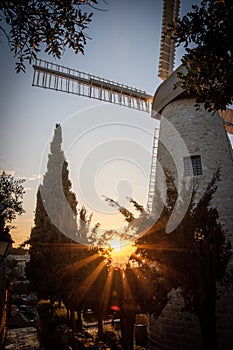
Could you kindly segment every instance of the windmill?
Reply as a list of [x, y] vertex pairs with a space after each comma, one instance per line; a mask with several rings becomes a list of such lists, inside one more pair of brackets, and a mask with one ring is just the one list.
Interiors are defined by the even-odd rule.
[[[153, 96], [139, 89], [135, 88], [109, 80], [74, 69], [38, 59], [34, 65], [34, 72], [32, 85], [38, 87], [74, 94], [116, 104], [141, 111], [151, 113], [151, 109]], [[165, 81], [173, 72], [175, 55], [175, 45], [170, 36], [166, 34], [167, 25], [172, 22], [175, 22], [178, 17], [179, 12], [180, 0], [163, 0], [163, 11], [159, 68], [158, 76]], [[152, 209], [155, 187], [156, 165], [156, 159], [159, 129], [156, 128], [154, 133], [152, 155], [150, 179], [149, 183], [147, 207], [148, 211], [152, 213]], [[222, 114], [227, 132], [233, 134], [233, 113], [230, 109]], [[155, 117], [159, 120], [159, 114]], [[179, 90], [177, 89], [175, 93]]]
[[[157, 90], [154, 97], [144, 91], [63, 66], [38, 59], [34, 66], [33, 86], [84, 96], [150, 113], [153, 118], [161, 119], [160, 131], [155, 130], [152, 154], [151, 170], [148, 197], [148, 210], [153, 213], [153, 203], [156, 183], [158, 159], [161, 164], [165, 163], [169, 164], [166, 152], [161, 145], [166, 137], [167, 120], [171, 121], [186, 143], [190, 157], [183, 157], [186, 175], [194, 175], [199, 178], [203, 190], [210, 178], [219, 160], [224, 160], [223, 177], [217, 195], [217, 204], [220, 209], [220, 215], [226, 228], [229, 232], [229, 239], [233, 241], [232, 195], [233, 171], [233, 158], [226, 132], [233, 135], [233, 111], [228, 109], [220, 115], [222, 119], [217, 116], [211, 119], [203, 112], [196, 112], [193, 106], [193, 101], [187, 100], [180, 88], [174, 90], [173, 86], [177, 78], [173, 71], [175, 54], [174, 42], [166, 34], [167, 24], [177, 19], [179, 11], [180, 0], [163, 0], [163, 13], [159, 73], [159, 77], [164, 80]], [[159, 340], [155, 339], [167, 325], [174, 324], [174, 319], [167, 320], [168, 316], [163, 318], [161, 327], [158, 326], [158, 319], [155, 324], [152, 317], [150, 324], [150, 332], [151, 348], [162, 349], [174, 348], [173, 345], [165, 346], [166, 335]], [[191, 337], [195, 338], [192, 320], [190, 320]], [[227, 330], [232, 329], [223, 322], [220, 327]], [[229, 305], [232, 305], [232, 297], [225, 296], [230, 300]], [[168, 330], [167, 338], [171, 340], [171, 335]], [[203, 170], [208, 176], [201, 177]], [[187, 317], [183, 323], [189, 322]], [[181, 335], [183, 330], [179, 328], [179, 332]], [[166, 117], [162, 120], [161, 115]], [[182, 70], [183, 66], [177, 69]], [[231, 322], [231, 316], [228, 321]], [[178, 348], [186, 348], [181, 346]]]

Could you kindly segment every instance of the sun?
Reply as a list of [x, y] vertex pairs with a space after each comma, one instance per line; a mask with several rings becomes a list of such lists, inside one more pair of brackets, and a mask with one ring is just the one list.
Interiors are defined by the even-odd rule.
[[115, 235], [115, 237], [109, 240], [108, 242], [109, 246], [113, 249], [114, 252], [119, 252], [121, 250], [122, 246], [122, 239], [121, 241], [120, 237], [116, 237]]
[[115, 236], [108, 241], [108, 242], [111, 259], [111, 262], [113, 266], [122, 267], [126, 265], [131, 255], [135, 252], [136, 248], [134, 244], [131, 241], [123, 239], [118, 236]]

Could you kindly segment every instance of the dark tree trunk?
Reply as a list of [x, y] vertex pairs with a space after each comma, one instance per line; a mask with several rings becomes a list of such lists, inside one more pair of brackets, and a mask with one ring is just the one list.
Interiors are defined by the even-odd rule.
[[70, 311], [70, 327], [74, 330], [76, 330], [75, 317], [75, 312], [72, 308]]
[[101, 340], [103, 339], [103, 323], [102, 319], [99, 319], [98, 317], [98, 339]]
[[67, 323], [70, 327], [70, 311], [67, 307]]
[[57, 305], [58, 309], [61, 309], [62, 303], [61, 299], [59, 297], [58, 302], [58, 307]]
[[122, 345], [124, 350], [133, 350], [134, 346], [133, 340], [134, 332], [134, 326], [135, 318], [134, 314], [130, 313], [124, 312], [122, 312], [121, 321], [121, 329], [122, 341]]
[[216, 324], [215, 303], [216, 302], [210, 301], [211, 297], [205, 301], [205, 303], [200, 304], [200, 309], [198, 313], [199, 320], [203, 339], [204, 350], [217, 350], [218, 348], [217, 339]]
[[199, 319], [203, 340], [204, 350], [217, 350], [218, 348], [217, 340], [216, 323], [216, 285], [215, 262], [215, 249], [207, 242], [204, 246], [204, 242], [203, 242], [200, 250], [202, 259], [200, 261], [200, 267], [197, 272], [196, 278], [197, 284], [196, 283], [195, 298], [196, 301], [195, 306], [196, 313]]
[[77, 315], [78, 317], [76, 323], [76, 327], [78, 332], [82, 332], [83, 327], [82, 318], [81, 310], [75, 310], [77, 311]]

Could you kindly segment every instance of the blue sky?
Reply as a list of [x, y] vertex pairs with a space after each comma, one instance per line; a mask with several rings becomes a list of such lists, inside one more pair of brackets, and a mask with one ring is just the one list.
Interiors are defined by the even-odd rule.
[[[25, 186], [24, 206], [26, 213], [16, 221], [17, 228], [12, 233], [13, 239], [18, 243], [27, 238], [33, 225], [33, 213], [35, 209], [37, 188], [45, 173], [50, 143], [52, 139], [55, 123], [61, 123], [63, 132], [63, 148], [69, 164], [70, 176], [80, 207], [83, 203], [90, 212], [94, 212], [93, 223], [100, 222], [102, 227], [111, 228], [122, 226], [123, 222], [120, 216], [104, 202], [102, 195], [109, 196], [120, 201], [123, 205], [127, 205], [126, 196], [130, 196], [142, 204], [146, 206], [150, 172], [152, 144], [154, 129], [159, 124], [147, 113], [68, 94], [32, 87], [33, 68], [28, 65], [26, 73], [15, 74], [14, 60], [4, 40], [1, 45], [0, 66], [0, 116], [1, 120], [0, 137], [0, 170], [10, 171], [14, 176], [26, 179]], [[107, 4], [100, 5], [108, 11], [95, 11], [88, 33], [92, 38], [85, 49], [85, 55], [76, 55], [69, 51], [56, 61], [42, 53], [38, 56], [47, 60], [144, 90], [153, 95], [161, 80], [157, 77], [161, 28], [162, 0], [129, 1], [119, 0], [109, 0]], [[183, 1], [181, 5], [181, 15], [188, 11], [196, 1]], [[182, 51], [180, 48], [177, 53], [176, 66], [180, 63]]]

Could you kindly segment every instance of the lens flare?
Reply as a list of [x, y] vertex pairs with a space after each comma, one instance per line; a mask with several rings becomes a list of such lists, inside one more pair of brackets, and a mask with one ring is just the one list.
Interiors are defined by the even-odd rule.
[[132, 241], [126, 240], [121, 238], [117, 236], [114, 236], [113, 238], [108, 241], [109, 248], [111, 260], [111, 264], [114, 266], [119, 267], [123, 267], [128, 263], [130, 256], [134, 253], [136, 249], [135, 245], [132, 244]]

